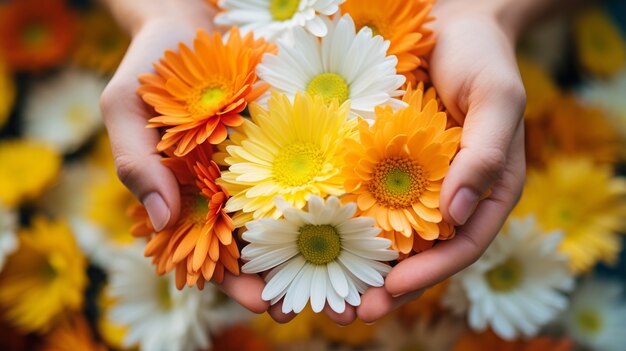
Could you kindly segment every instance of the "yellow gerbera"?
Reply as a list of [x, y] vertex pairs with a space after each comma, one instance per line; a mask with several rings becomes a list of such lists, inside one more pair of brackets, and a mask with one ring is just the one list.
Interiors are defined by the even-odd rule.
[[16, 94], [14, 81], [4, 62], [0, 58], [0, 129], [4, 126], [13, 107], [15, 100], [15, 94]]
[[24, 229], [19, 233], [20, 243], [19, 250], [8, 259], [6, 266], [0, 277], [0, 306], [4, 311], [3, 318], [24, 332], [46, 332], [70, 312], [80, 311], [83, 301], [83, 291], [87, 283], [86, 270], [86, 261], [76, 244], [69, 227], [64, 221], [50, 222], [43, 218], [35, 217], [31, 229]]
[[219, 161], [231, 167], [221, 175], [223, 184], [232, 197], [227, 201], [226, 212], [241, 211], [234, 218], [236, 226], [242, 226], [246, 221], [263, 217], [279, 218], [282, 213], [275, 207], [274, 198], [279, 196], [293, 206], [300, 209], [305, 206], [307, 195], [317, 195], [323, 197], [330, 195], [340, 196], [344, 193], [344, 178], [340, 173], [343, 157], [342, 141], [355, 137], [356, 119], [348, 120], [350, 108], [349, 102], [339, 105], [336, 100], [327, 105], [321, 97], [312, 97], [308, 95], [296, 95], [293, 105], [286, 96], [274, 93], [270, 99], [267, 110], [256, 104], [251, 105], [250, 111], [253, 121], [247, 121], [231, 137], [232, 142], [225, 148], [227, 155], [223, 153], [216, 155]]
[[43, 190], [52, 183], [60, 168], [61, 162], [61, 157], [52, 150], [40, 144], [28, 141], [18, 140], [0, 141], [0, 202], [6, 206], [11, 207], [17, 206], [21, 201], [30, 200], [40, 195]]
[[80, 31], [78, 43], [73, 55], [73, 60], [80, 66], [93, 69], [106, 74], [112, 74], [120, 63], [130, 43], [130, 39], [116, 24], [107, 11], [99, 9], [91, 11], [82, 17], [80, 23]]
[[534, 170], [529, 171], [525, 191], [520, 202], [514, 210], [514, 214], [523, 216], [534, 214], [545, 232], [563, 229], [565, 236], [559, 250], [569, 256], [571, 269], [577, 273], [588, 271], [598, 260], [610, 263], [615, 262], [621, 248], [621, 241], [617, 233], [626, 230], [626, 179], [613, 176], [610, 168], [595, 165], [590, 159], [562, 159], [552, 161], [544, 171]]
[[527, 101], [526, 110], [524, 116], [527, 119], [535, 119], [540, 118], [555, 101], [560, 94], [554, 82], [546, 70], [539, 65], [527, 58], [518, 55], [518, 63], [521, 75], [527, 94]]
[[588, 71], [594, 74], [602, 76], [610, 76], [620, 71], [626, 65], [626, 45], [620, 34], [619, 30], [606, 13], [598, 8], [593, 10], [581, 11], [574, 24], [575, 41], [576, 41], [579, 59], [582, 66]]
[[427, 29], [424, 25], [433, 20], [430, 11], [434, 2], [430, 0], [415, 0], [411, 1], [401, 0], [374, 1], [369, 0], [348, 0], [340, 6], [342, 13], [348, 13], [354, 20], [357, 30], [366, 27], [371, 28], [374, 35], [380, 35], [391, 43], [388, 51], [388, 55], [394, 55], [398, 58], [397, 73], [407, 76], [407, 82], [414, 85], [416, 81], [415, 70], [425, 65], [424, 57], [431, 51], [435, 44], [435, 39], [431, 30]]
[[[385, 231], [396, 231], [411, 239], [414, 231], [425, 240], [448, 239], [454, 234], [453, 227], [443, 221], [439, 206], [440, 190], [451, 161], [458, 149], [462, 129], [458, 127], [446, 129], [447, 117], [446, 112], [440, 112], [436, 98], [424, 102], [422, 90], [419, 88], [406, 99], [410, 106], [395, 113], [390, 106], [376, 108], [377, 119], [373, 126], [369, 126], [366, 121], [361, 121], [359, 127], [360, 141], [350, 139], [345, 142], [348, 151], [345, 158], [344, 174], [346, 191], [350, 194], [345, 197], [346, 201], [356, 202], [362, 214], [376, 219], [377, 225]], [[410, 245], [398, 245], [403, 248]]]

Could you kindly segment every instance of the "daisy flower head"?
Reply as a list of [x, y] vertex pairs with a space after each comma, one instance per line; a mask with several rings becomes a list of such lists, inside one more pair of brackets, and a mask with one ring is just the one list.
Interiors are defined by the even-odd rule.
[[579, 15], [575, 19], [573, 29], [574, 39], [578, 53], [577, 56], [583, 68], [590, 73], [603, 77], [609, 77], [617, 73], [626, 67], [626, 44], [618, 26], [613, 20], [609, 14], [603, 11], [601, 7], [597, 7], [586, 11], [581, 11]]
[[227, 40], [223, 39], [221, 34], [217, 32], [210, 35], [200, 29], [195, 39], [193, 49], [181, 43], [178, 52], [166, 51], [164, 57], [154, 65], [156, 73], [147, 74], [140, 76], [141, 85], [138, 92], [146, 103], [153, 107], [159, 115], [150, 119], [148, 126], [152, 128], [165, 127], [165, 134], [157, 147], [160, 152], [175, 146], [175, 156], [185, 156], [197, 146], [207, 141], [212, 144], [219, 144], [227, 138], [227, 127], [235, 127], [244, 123], [241, 114], [249, 103], [255, 100], [268, 89], [266, 84], [257, 83], [256, 67], [263, 53], [274, 51], [275, 47], [261, 39], [255, 40], [251, 33], [243, 37], [235, 27], [230, 32]]
[[313, 35], [319, 37], [324, 37], [328, 32], [327, 24], [320, 15], [330, 16], [338, 12], [339, 5], [346, 0], [264, 0], [252, 1], [230, 0], [218, 0], [217, 5], [223, 10], [215, 18], [215, 24], [226, 26], [238, 26], [244, 34], [252, 32], [257, 36], [271, 41], [281, 38], [289, 38], [290, 30], [296, 28], [303, 28]]
[[314, 97], [307, 95], [297, 95], [292, 103], [287, 96], [274, 93], [268, 103], [268, 110], [257, 104], [251, 105], [250, 112], [253, 120], [245, 122], [232, 136], [229, 143], [220, 146], [225, 152], [215, 155], [219, 162], [229, 166], [229, 170], [222, 174], [221, 183], [232, 196], [225, 207], [227, 212], [239, 212], [233, 217], [238, 228], [248, 221], [265, 217], [279, 218], [282, 214], [273, 201], [275, 197], [280, 196], [288, 203], [297, 208], [304, 208], [307, 196], [312, 194], [324, 197], [330, 195], [339, 196], [345, 193], [343, 185], [343, 177], [340, 173], [343, 157], [342, 141], [355, 137], [356, 120], [348, 120], [350, 103], [339, 104], [335, 101], [326, 106], [321, 97]]
[[444, 305], [451, 308], [455, 314], [468, 313], [468, 323], [473, 330], [483, 331], [490, 327], [499, 336], [507, 340], [512, 340], [520, 336], [531, 337], [536, 335], [542, 326], [550, 322], [568, 306], [568, 298], [563, 294], [574, 289], [574, 278], [568, 268], [567, 256], [558, 253], [558, 247], [562, 239], [562, 234], [557, 232], [545, 234], [537, 225], [536, 221], [532, 216], [522, 219], [512, 218], [484, 254], [477, 262], [451, 278], [451, 282], [443, 301]]
[[270, 85], [272, 90], [285, 94], [292, 98], [300, 92], [322, 97], [327, 104], [336, 99], [340, 104], [350, 99], [352, 115], [374, 119], [374, 108], [379, 105], [391, 104], [395, 107], [404, 107], [405, 103], [393, 97], [401, 95], [402, 91], [398, 90], [405, 82], [405, 77], [396, 73], [397, 57], [387, 54], [390, 43], [379, 36], [373, 37], [371, 29], [364, 28], [357, 32], [353, 21], [347, 14], [342, 17], [337, 16], [332, 23], [327, 19], [328, 33], [322, 40], [300, 29], [293, 29], [294, 43], [280, 42], [278, 55], [266, 54], [257, 69], [259, 76]]
[[10, 67], [16, 70], [25, 71], [37, 71], [53, 67], [62, 63], [69, 53], [76, 35], [76, 18], [68, 6], [66, 0], [49, 0], [45, 1], [33, 0], [9, 1], [0, 7], [0, 50]]
[[31, 228], [21, 230], [19, 234], [19, 249], [8, 258], [4, 269], [0, 275], [0, 308], [4, 310], [3, 318], [24, 332], [47, 332], [56, 323], [69, 313], [79, 311], [82, 307], [84, 289], [87, 283], [86, 271], [87, 263], [75, 242], [69, 225], [62, 221], [51, 222], [41, 217], [35, 217]]
[[138, 244], [115, 252], [108, 268], [109, 283], [105, 291], [109, 298], [112, 298], [113, 304], [108, 310], [108, 316], [111, 322], [127, 329], [122, 345], [127, 349], [136, 346], [142, 351], [164, 350], [171, 351], [203, 350], [211, 348], [211, 334], [234, 323], [244, 320], [249, 315], [242, 308], [225, 298], [214, 285], [210, 284], [202, 290], [192, 287], [181, 291], [176, 288], [175, 279], [172, 274], [161, 276], [154, 275], [149, 260], [142, 255], [142, 245]]
[[265, 279], [267, 283], [262, 293], [262, 298], [274, 304], [282, 300], [282, 311], [300, 313], [309, 301], [314, 312], [320, 312], [327, 303], [335, 312], [343, 313], [346, 303], [357, 307], [360, 303], [360, 295], [370, 286], [378, 287], [384, 285], [384, 277], [392, 267], [378, 261], [390, 261], [398, 258], [398, 252], [388, 249], [391, 241], [376, 237], [380, 229], [373, 227], [374, 221], [367, 217], [355, 218], [356, 206], [353, 202], [342, 206], [338, 198], [331, 196], [325, 201], [320, 197], [312, 195], [308, 199], [308, 210], [302, 210], [292, 207], [279, 198], [275, 201], [284, 215], [283, 219], [266, 218], [249, 222], [242, 238], [251, 243], [242, 249], [242, 259], [249, 261], [241, 269], [246, 273], [257, 273], [270, 271]]
[[611, 167], [595, 165], [590, 159], [557, 159], [548, 164], [546, 170], [531, 170], [528, 174], [524, 194], [512, 212], [517, 216], [535, 215], [539, 224], [547, 231], [562, 230], [565, 236], [558, 250], [570, 257], [570, 269], [577, 273], [582, 273], [590, 270], [599, 261], [610, 264], [616, 262], [622, 246], [618, 233], [624, 232], [626, 223], [626, 179], [614, 176]]
[[78, 314], [61, 323], [51, 332], [46, 336], [43, 345], [40, 350], [45, 351], [76, 350], [102, 351], [106, 351], [107, 347], [103, 344], [98, 343], [95, 339], [92, 331], [88, 322], [83, 315]]
[[584, 104], [589, 105], [596, 106], [602, 109], [611, 123], [619, 132], [622, 140], [626, 140], [626, 99], [622, 98], [626, 95], [626, 69], [609, 80], [601, 79], [596, 80], [582, 86], [578, 95]]
[[96, 73], [84, 70], [68, 69], [50, 79], [36, 84], [27, 98], [25, 106], [23, 125], [24, 136], [29, 139], [37, 140], [48, 145], [61, 153], [70, 153], [75, 151], [89, 139], [102, 126], [102, 122], [99, 105], [99, 100], [106, 83], [104, 79]]
[[62, 161], [60, 155], [53, 150], [46, 146], [36, 142], [24, 140], [4, 140], [0, 142], [0, 177], [0, 204], [9, 207], [13, 207], [18, 205], [23, 201], [31, 200], [40, 195], [44, 190], [50, 186], [58, 174]]
[[571, 306], [561, 318], [568, 334], [580, 345], [594, 350], [613, 351], [621, 351], [624, 347], [624, 322], [626, 318], [626, 302], [624, 298], [624, 287], [622, 282], [601, 279], [587, 278], [571, 297]]
[[0, 272], [2, 272], [7, 257], [13, 253], [18, 247], [17, 228], [18, 224], [17, 214], [13, 211], [5, 208], [0, 204]]
[[136, 223], [130, 231], [136, 236], [145, 237], [149, 240], [145, 250], [146, 256], [152, 257], [158, 274], [162, 275], [176, 269], [176, 285], [181, 290], [186, 283], [190, 287], [196, 284], [202, 289], [206, 280], [222, 281], [226, 270], [235, 275], [239, 275], [239, 250], [232, 234], [234, 227], [232, 220], [225, 212], [224, 207], [229, 196], [227, 191], [215, 182], [220, 176], [220, 169], [211, 159], [211, 145], [205, 144], [196, 148], [184, 158], [166, 158], [162, 161], [174, 172], [181, 189], [181, 216], [176, 224], [158, 232], [154, 231], [145, 208], [139, 204], [132, 207], [130, 211]]
[[439, 207], [440, 190], [451, 161], [458, 150], [461, 133], [461, 128], [457, 127], [446, 129], [447, 121], [447, 113], [439, 111], [437, 99], [423, 100], [432, 94], [425, 95], [418, 89], [408, 98], [409, 106], [396, 112], [389, 106], [376, 108], [377, 119], [372, 126], [362, 120], [359, 126], [359, 140], [347, 140], [345, 144], [347, 150], [342, 172], [345, 177], [346, 200], [357, 203], [360, 213], [376, 219], [376, 223], [382, 230], [399, 232], [406, 238], [412, 239], [405, 243], [399, 241], [395, 243], [402, 253], [408, 253], [413, 246], [413, 236], [415, 231], [423, 240], [450, 239], [454, 234], [454, 228], [443, 220]]
[[433, 4], [433, 0], [415, 0], [411, 1], [399, 0], [374, 1], [370, 0], [348, 0], [340, 7], [342, 15], [346, 13], [354, 20], [357, 30], [366, 27], [370, 28], [373, 35], [379, 35], [390, 42], [387, 54], [396, 56], [398, 60], [396, 68], [397, 72], [404, 75], [409, 83], [416, 84], [415, 70], [426, 65], [424, 58], [433, 49], [435, 42], [433, 31], [423, 26], [434, 19], [430, 14]]

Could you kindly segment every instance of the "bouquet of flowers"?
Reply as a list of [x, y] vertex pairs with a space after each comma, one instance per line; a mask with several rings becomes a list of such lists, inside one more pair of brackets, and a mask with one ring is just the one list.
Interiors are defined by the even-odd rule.
[[177, 51], [168, 51], [154, 66], [155, 72], [140, 76], [140, 96], [155, 111], [147, 126], [162, 131], [162, 139], [157, 147], [180, 184], [182, 209], [177, 224], [156, 233], [144, 208], [139, 204], [130, 211], [136, 221], [132, 234], [148, 238], [145, 254], [153, 258], [158, 275], [174, 271], [178, 288], [203, 284], [207, 281], [221, 282], [225, 274], [262, 273], [266, 282], [261, 298], [274, 304], [281, 302], [283, 312], [301, 312], [309, 300], [313, 311], [320, 312], [326, 303], [336, 312], [344, 312], [346, 304], [358, 307], [361, 295], [369, 287], [381, 287], [393, 263], [428, 249], [438, 240], [454, 238], [455, 228], [443, 219], [439, 207], [440, 188], [458, 148], [462, 129], [449, 117], [429, 82], [426, 57], [434, 45], [434, 34], [427, 27], [432, 0], [382, 2], [329, 0], [244, 2], [233, 0], [222, 0], [214, 4], [220, 10], [214, 22], [228, 30], [209, 34], [199, 29], [192, 48], [181, 43]]

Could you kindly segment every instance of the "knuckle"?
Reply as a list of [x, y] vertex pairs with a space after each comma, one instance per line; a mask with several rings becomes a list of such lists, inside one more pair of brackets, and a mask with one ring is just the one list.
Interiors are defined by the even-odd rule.
[[506, 155], [504, 151], [499, 148], [494, 147], [492, 148], [483, 148], [477, 156], [478, 163], [480, 168], [484, 174], [483, 175], [492, 181], [498, 179], [501, 175], [505, 168], [506, 162]]
[[133, 180], [139, 166], [134, 158], [127, 155], [119, 155], [114, 158], [117, 176], [122, 183], [128, 187], [129, 187], [133, 184]]

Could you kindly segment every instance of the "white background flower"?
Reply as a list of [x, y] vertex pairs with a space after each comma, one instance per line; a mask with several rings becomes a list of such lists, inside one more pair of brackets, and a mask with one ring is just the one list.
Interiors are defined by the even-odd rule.
[[607, 117], [616, 125], [623, 138], [626, 138], [626, 98], [626, 70], [625, 70], [611, 78], [611, 80], [602, 80], [592, 81], [583, 86], [580, 91], [579, 95], [583, 102], [602, 108], [606, 113]]
[[294, 30], [294, 44], [280, 42], [278, 55], [266, 54], [257, 69], [259, 76], [270, 85], [272, 89], [293, 98], [297, 92], [308, 92], [314, 95], [320, 95], [327, 99], [337, 98], [340, 103], [348, 99], [351, 101], [352, 114], [371, 119], [375, 118], [374, 111], [376, 106], [390, 104], [396, 107], [406, 106], [403, 102], [392, 97], [401, 95], [402, 91], [398, 90], [405, 82], [405, 77], [396, 73], [397, 57], [386, 55], [390, 44], [380, 36], [373, 37], [370, 28], [364, 27], [357, 33], [352, 19], [346, 15], [341, 18], [337, 17], [334, 22], [328, 22], [329, 34], [321, 40], [301, 30]]
[[320, 18], [319, 14], [331, 16], [337, 12], [341, 3], [346, 0], [257, 0], [253, 1], [241, 0], [220, 0], [219, 5], [224, 11], [216, 16], [215, 23], [226, 26], [238, 26], [243, 33], [254, 32], [256, 36], [264, 37], [268, 40], [274, 40], [281, 37], [286, 39], [290, 34], [290, 29], [297, 27], [304, 28], [315, 36], [322, 37], [327, 34], [326, 23]]
[[141, 350], [154, 351], [167, 351], [207, 349], [210, 345], [210, 333], [249, 317], [249, 313], [231, 301], [225, 302], [220, 297], [218, 289], [213, 284], [207, 284], [202, 291], [195, 287], [176, 290], [173, 274], [157, 277], [149, 259], [143, 256], [143, 244], [139, 243], [134, 246], [116, 251], [109, 259], [109, 284], [107, 292], [115, 303], [109, 311], [109, 318], [114, 324], [126, 326], [128, 330], [124, 340], [125, 346], [139, 345]]
[[18, 245], [18, 241], [16, 233], [17, 229], [17, 214], [11, 210], [7, 209], [0, 205], [0, 272], [1, 272], [7, 257], [17, 249]]
[[443, 304], [459, 314], [468, 311], [468, 322], [471, 328], [478, 331], [483, 331], [489, 326], [502, 338], [510, 340], [522, 335], [535, 336], [541, 327], [554, 319], [568, 304], [567, 298], [563, 293], [571, 290], [574, 286], [574, 279], [568, 268], [568, 259], [557, 251], [563, 236], [559, 233], [544, 234], [537, 226], [534, 217], [528, 217], [522, 220], [511, 218], [486, 252], [477, 262], [452, 278], [447, 292], [443, 300]]
[[106, 84], [105, 80], [95, 73], [76, 69], [67, 69], [58, 75], [36, 84], [32, 89], [25, 104], [23, 125], [24, 137], [31, 139], [38, 140], [46, 143], [60, 152], [69, 153], [74, 151], [87, 141], [102, 125], [99, 103], [100, 96]]
[[242, 250], [242, 259], [250, 261], [241, 268], [246, 273], [257, 273], [271, 270], [266, 278], [267, 284], [262, 293], [262, 298], [274, 304], [283, 299], [282, 309], [284, 313], [301, 312], [310, 298], [312, 310], [319, 313], [326, 303], [339, 314], [345, 310], [345, 303], [355, 306], [360, 305], [360, 295], [370, 286], [382, 286], [384, 282], [383, 278], [392, 267], [377, 261], [389, 261], [398, 258], [398, 252], [387, 249], [391, 244], [389, 240], [375, 237], [381, 230], [373, 227], [374, 219], [365, 217], [353, 218], [356, 211], [356, 204], [350, 203], [342, 206], [336, 197], [329, 197], [325, 204], [320, 197], [310, 196], [308, 200], [308, 212], [297, 210], [279, 199], [276, 204], [284, 214], [285, 219], [277, 220], [267, 218], [247, 223], [248, 231], [243, 234], [243, 239], [252, 242]]

